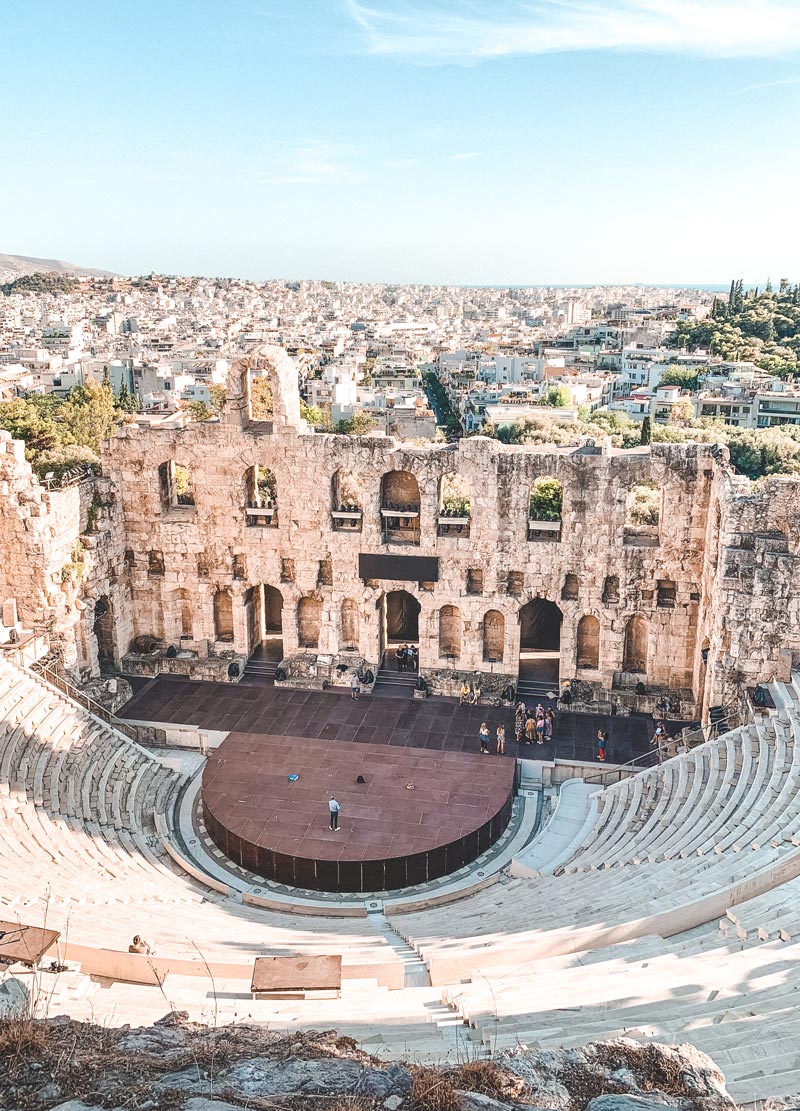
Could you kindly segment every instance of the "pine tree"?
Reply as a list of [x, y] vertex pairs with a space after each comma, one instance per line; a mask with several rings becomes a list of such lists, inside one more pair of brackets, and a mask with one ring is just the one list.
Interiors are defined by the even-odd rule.
[[110, 390], [112, 389], [109, 370], [109, 366], [106, 364], [104, 367], [102, 382], [102, 387]]
[[729, 310], [733, 310], [735, 303], [735, 282], [733, 279], [731, 282], [728, 300], [728, 306]]
[[640, 439], [640, 444], [647, 445], [651, 443], [652, 431], [652, 424], [650, 415], [649, 414], [644, 417], [641, 428]]

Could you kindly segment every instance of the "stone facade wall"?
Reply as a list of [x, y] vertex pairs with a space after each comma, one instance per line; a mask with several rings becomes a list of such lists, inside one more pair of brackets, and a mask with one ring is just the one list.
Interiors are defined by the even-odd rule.
[[[796, 554], [800, 548], [800, 482], [790, 478], [769, 479], [755, 492], [729, 469], [726, 450], [712, 445], [656, 444], [624, 452], [603, 443], [576, 448], [510, 447], [479, 436], [450, 445], [410, 445], [377, 435], [358, 438], [313, 433], [300, 417], [294, 366], [281, 350], [271, 350], [234, 365], [228, 385], [229, 402], [221, 420], [177, 428], [124, 425], [103, 449], [103, 477], [91, 488], [46, 492], [33, 477], [20, 445], [0, 435], [1, 595], [16, 597], [25, 621], [49, 621], [65, 646], [65, 661], [79, 672], [97, 673], [100, 656], [144, 674], [159, 670], [227, 680], [230, 663], [241, 665], [263, 633], [259, 598], [270, 587], [266, 623], [273, 635], [281, 602], [283, 658], [316, 675], [347, 676], [355, 660], [377, 670], [385, 643], [387, 593], [404, 590], [419, 604], [420, 671], [435, 691], [456, 690], [462, 678], [480, 678], [484, 691], [499, 692], [519, 674], [520, 609], [533, 598], [551, 600], [561, 611], [560, 675], [597, 699], [652, 710], [661, 692], [671, 691], [686, 717], [736, 699], [740, 686], [787, 675], [793, 657], [800, 664], [800, 594]], [[420, 543], [404, 544], [385, 538], [381, 499], [385, 476], [394, 470], [413, 477], [419, 492], [419, 517], [408, 519]], [[438, 558], [438, 582], [360, 578], [359, 555], [421, 556]], [[535, 479], [553, 476], [563, 487], [562, 525], [528, 540], [528, 498]], [[626, 498], [632, 484], [652, 482], [661, 494], [660, 524], [633, 536], [626, 523]], [[442, 478], [454, 472], [467, 482], [472, 505], [468, 528], [438, 528]], [[166, 462], [190, 468], [195, 505], [172, 504], [164, 495], [158, 471]], [[275, 411], [271, 422], [251, 421], [248, 382], [252, 369], [270, 374]], [[645, 671], [623, 672], [626, 628], [636, 614], [646, 621]], [[253, 510], [252, 466], [271, 469], [276, 481], [276, 506]], [[358, 498], [361, 517], [334, 528], [343, 476], [348, 502]], [[61, 578], [80, 536], [84, 566], [79, 579]], [[591, 637], [578, 645], [579, 624], [587, 616], [600, 623], [583, 622]], [[502, 658], [494, 658], [502, 624]]]

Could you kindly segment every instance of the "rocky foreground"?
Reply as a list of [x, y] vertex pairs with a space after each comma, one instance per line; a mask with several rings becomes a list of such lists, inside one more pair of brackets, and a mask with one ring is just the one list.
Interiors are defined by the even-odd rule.
[[533, 1111], [538, 1108], [556, 1111], [721, 1111], [732, 1107], [723, 1076], [712, 1060], [691, 1046], [644, 1045], [628, 1039], [594, 1043], [578, 1050], [540, 1051], [517, 1048], [488, 1060], [473, 1060], [454, 1066], [384, 1065], [334, 1031], [281, 1034], [257, 1026], [231, 1025], [216, 1028], [187, 1022], [185, 1014], [173, 1012], [152, 1027], [115, 1029], [59, 1018], [43, 1021], [8, 1019], [0, 1022], [0, 1111], [234, 1111], [241, 1108], [287, 1111]]

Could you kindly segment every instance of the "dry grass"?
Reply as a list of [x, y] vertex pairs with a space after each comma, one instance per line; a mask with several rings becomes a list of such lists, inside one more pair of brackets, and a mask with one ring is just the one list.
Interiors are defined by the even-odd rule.
[[479, 1093], [501, 1100], [520, 1096], [525, 1086], [518, 1077], [500, 1067], [490, 1060], [476, 1059], [462, 1064], [450, 1074], [455, 1088]]
[[622, 1044], [612, 1043], [597, 1043], [593, 1047], [595, 1061], [612, 1069], [627, 1068], [637, 1076], [639, 1087], [646, 1092], [656, 1090], [672, 1096], [687, 1096], [683, 1075], [684, 1066], [678, 1057], [670, 1055], [669, 1048], [655, 1043], [639, 1044]]
[[412, 1085], [410, 1097], [412, 1106], [419, 1111], [458, 1111], [459, 1101], [452, 1075], [433, 1067], [418, 1066], [412, 1068]]

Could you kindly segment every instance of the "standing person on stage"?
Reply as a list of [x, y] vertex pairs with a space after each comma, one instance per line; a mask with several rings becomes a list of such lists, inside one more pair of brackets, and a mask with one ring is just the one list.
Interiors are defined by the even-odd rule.
[[351, 700], [356, 701], [359, 699], [360, 693], [360, 680], [357, 672], [354, 672], [351, 681]]
[[604, 763], [606, 759], [606, 750], [608, 738], [608, 733], [602, 730], [598, 730], [597, 737], [597, 760]]
[[398, 671], [403, 671], [405, 668], [407, 649], [405, 645], [399, 645], [395, 654], [396, 656]]
[[338, 821], [340, 809], [340, 805], [333, 795], [329, 798], [330, 829], [333, 831], [338, 831], [339, 829]]
[[416, 669], [416, 649], [414, 645], [407, 646], [407, 654], [406, 652], [408, 666], [412, 671]]
[[479, 732], [480, 744], [480, 752], [483, 754], [489, 754], [489, 739], [490, 735], [487, 723], [484, 721], [481, 725]]
[[531, 714], [527, 718], [525, 725], [525, 744], [533, 744], [535, 735], [535, 719]]
[[555, 714], [552, 708], [548, 708], [545, 714], [545, 727], [544, 731], [545, 735], [545, 739], [549, 741], [553, 739], [555, 728]]
[[497, 728], [496, 734], [497, 742], [497, 746], [496, 750], [498, 755], [505, 753], [505, 728], [503, 724], [500, 724]]
[[542, 708], [538, 706], [536, 715], [535, 724], [536, 738], [537, 744], [544, 744], [545, 726], [545, 719], [543, 711], [539, 712]]
[[525, 704], [521, 701], [517, 703], [515, 710], [515, 739], [517, 744], [521, 744], [525, 725]]

